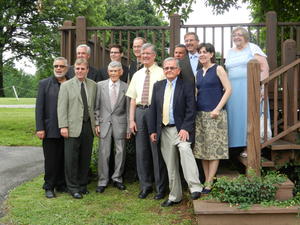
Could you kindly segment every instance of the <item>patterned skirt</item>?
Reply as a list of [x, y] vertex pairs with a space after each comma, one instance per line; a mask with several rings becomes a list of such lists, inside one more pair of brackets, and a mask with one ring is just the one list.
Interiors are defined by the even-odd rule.
[[210, 117], [210, 112], [198, 111], [196, 119], [196, 127], [195, 146], [193, 151], [195, 158], [207, 160], [229, 159], [228, 146], [228, 133], [227, 116], [227, 112], [223, 109], [215, 120]]

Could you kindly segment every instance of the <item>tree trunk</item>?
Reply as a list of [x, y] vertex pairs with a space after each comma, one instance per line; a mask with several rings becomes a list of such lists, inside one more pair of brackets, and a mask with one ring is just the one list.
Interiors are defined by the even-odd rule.
[[4, 97], [5, 96], [4, 94], [4, 90], [3, 79], [4, 81], [3, 77], [4, 73], [3, 75], [3, 48], [0, 48], [0, 97]]

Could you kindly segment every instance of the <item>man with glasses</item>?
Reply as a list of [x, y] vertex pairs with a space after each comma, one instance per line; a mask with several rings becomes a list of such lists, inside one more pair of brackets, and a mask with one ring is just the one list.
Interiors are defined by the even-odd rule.
[[[117, 44], [114, 44], [110, 46], [110, 57], [111, 61], [121, 62], [123, 55], [123, 50], [121, 46]], [[128, 68], [126, 65], [122, 64], [122, 70], [123, 72], [120, 78], [120, 80], [126, 83], [127, 83], [128, 75]], [[105, 80], [109, 78], [108, 70], [108, 67], [106, 67], [99, 70], [100, 78], [101, 82], [103, 80]]]
[[[198, 199], [201, 195], [202, 188], [199, 179], [199, 175], [197, 165], [190, 145], [195, 141], [195, 119], [196, 111], [195, 96], [193, 91], [194, 87], [191, 82], [187, 82], [177, 78], [180, 73], [180, 68], [178, 60], [172, 57], [170, 57], [164, 60], [163, 67], [164, 73], [167, 79], [154, 83], [151, 105], [149, 113], [149, 131], [152, 143], [160, 143], [162, 155], [167, 167], [168, 172], [170, 193], [168, 199], [160, 205], [164, 207], [168, 207], [181, 202], [182, 200], [182, 191], [181, 180], [179, 172], [179, 160], [181, 164], [184, 176], [190, 190], [192, 199], [194, 200]], [[180, 156], [180, 160], [179, 159], [177, 151], [179, 151]]]
[[58, 126], [57, 108], [58, 94], [60, 89], [60, 85], [67, 80], [65, 75], [68, 69], [67, 60], [62, 57], [54, 58], [53, 67], [53, 71], [54, 75], [40, 81], [38, 91], [36, 102], [36, 134], [42, 142], [44, 157], [44, 164], [45, 172], [43, 189], [45, 189], [45, 196], [48, 198], [55, 198], [55, 191], [62, 192], [66, 191], [66, 188], [64, 172], [64, 140], [60, 133]]
[[199, 62], [199, 55], [197, 51], [197, 50], [199, 43], [199, 39], [197, 34], [193, 32], [189, 32], [184, 35], [184, 40], [186, 48], [188, 52], [187, 56], [182, 60], [180, 60], [181, 74], [180, 76], [185, 80], [190, 81], [195, 84], [195, 79], [197, 71], [197, 70], [201, 68], [201, 66]]
[[132, 78], [134, 73], [143, 67], [143, 65], [141, 61], [141, 49], [142, 45], [146, 43], [146, 40], [144, 38], [140, 37], [136, 37], [133, 41], [133, 47], [132, 45], [134, 56], [135, 54], [136, 60], [132, 61], [132, 62], [129, 67], [129, 83]]
[[161, 154], [160, 150], [157, 145], [157, 144], [150, 141], [148, 127], [149, 122], [148, 119], [149, 108], [151, 101], [152, 91], [154, 83], [165, 78], [161, 67], [157, 66], [155, 62], [156, 55], [155, 46], [149, 43], [145, 43], [141, 49], [141, 57], [144, 67], [136, 72], [133, 76], [128, 89], [126, 95], [131, 98], [129, 120], [131, 132], [137, 136], [135, 137], [136, 143], [136, 153], [137, 171], [141, 190], [138, 197], [142, 199], [146, 198], [153, 190], [152, 184], [154, 178], [157, 193], [153, 198], [157, 200], [164, 198], [166, 191], [166, 185], [167, 181], [166, 176], [166, 169]]
[[[88, 61], [90, 57], [91, 51], [90, 47], [89, 46], [85, 44], [80, 44], [76, 49], [76, 57], [77, 59], [82, 58], [86, 59]], [[100, 81], [101, 79], [100, 75], [99, 74], [97, 69], [91, 66], [89, 66], [88, 75], [87, 73], [87, 78], [88, 78], [96, 82]], [[75, 74], [74, 67], [75, 66], [71, 66], [68, 71], [66, 75], [69, 78], [73, 78]]]

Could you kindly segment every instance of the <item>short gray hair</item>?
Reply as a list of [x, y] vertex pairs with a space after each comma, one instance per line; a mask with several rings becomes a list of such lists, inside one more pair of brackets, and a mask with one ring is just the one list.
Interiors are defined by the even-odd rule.
[[56, 57], [53, 62], [53, 63], [57, 61], [63, 61], [65, 66], [68, 66], [68, 62], [66, 58], [62, 57]]
[[166, 58], [163, 62], [163, 66], [166, 62], [171, 61], [175, 61], [176, 62], [176, 66], [180, 69], [181, 69], [179, 62], [179, 60], [173, 57], [170, 57]]
[[120, 62], [116, 61], [111, 61], [108, 66], [108, 69], [113, 68], [121, 68], [122, 70], [122, 64]]
[[234, 33], [237, 31], [241, 31], [242, 34], [246, 42], [248, 42], [250, 39], [249, 33], [245, 28], [241, 27], [237, 27], [232, 30], [232, 34], [231, 34], [233, 38]]
[[156, 54], [156, 50], [155, 45], [154, 45], [150, 43], [146, 43], [142, 45], [141, 51], [145, 50], [146, 49], [150, 48], [152, 52]]
[[84, 44], [81, 44], [77, 46], [76, 51], [77, 53], [77, 49], [81, 47], [85, 47], [86, 49], [87, 54], [90, 55], [91, 51], [90, 47], [88, 45]]

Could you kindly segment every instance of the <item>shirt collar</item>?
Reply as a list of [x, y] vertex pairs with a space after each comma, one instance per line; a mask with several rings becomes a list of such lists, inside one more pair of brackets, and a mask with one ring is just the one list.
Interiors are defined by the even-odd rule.
[[197, 58], [199, 57], [199, 53], [197, 52], [194, 54], [188, 53], [190, 59]]
[[[109, 79], [109, 87], [112, 87], [113, 82], [111, 81], [113, 80]], [[115, 82], [117, 88], [119, 86], [120, 80], [119, 80]]]

